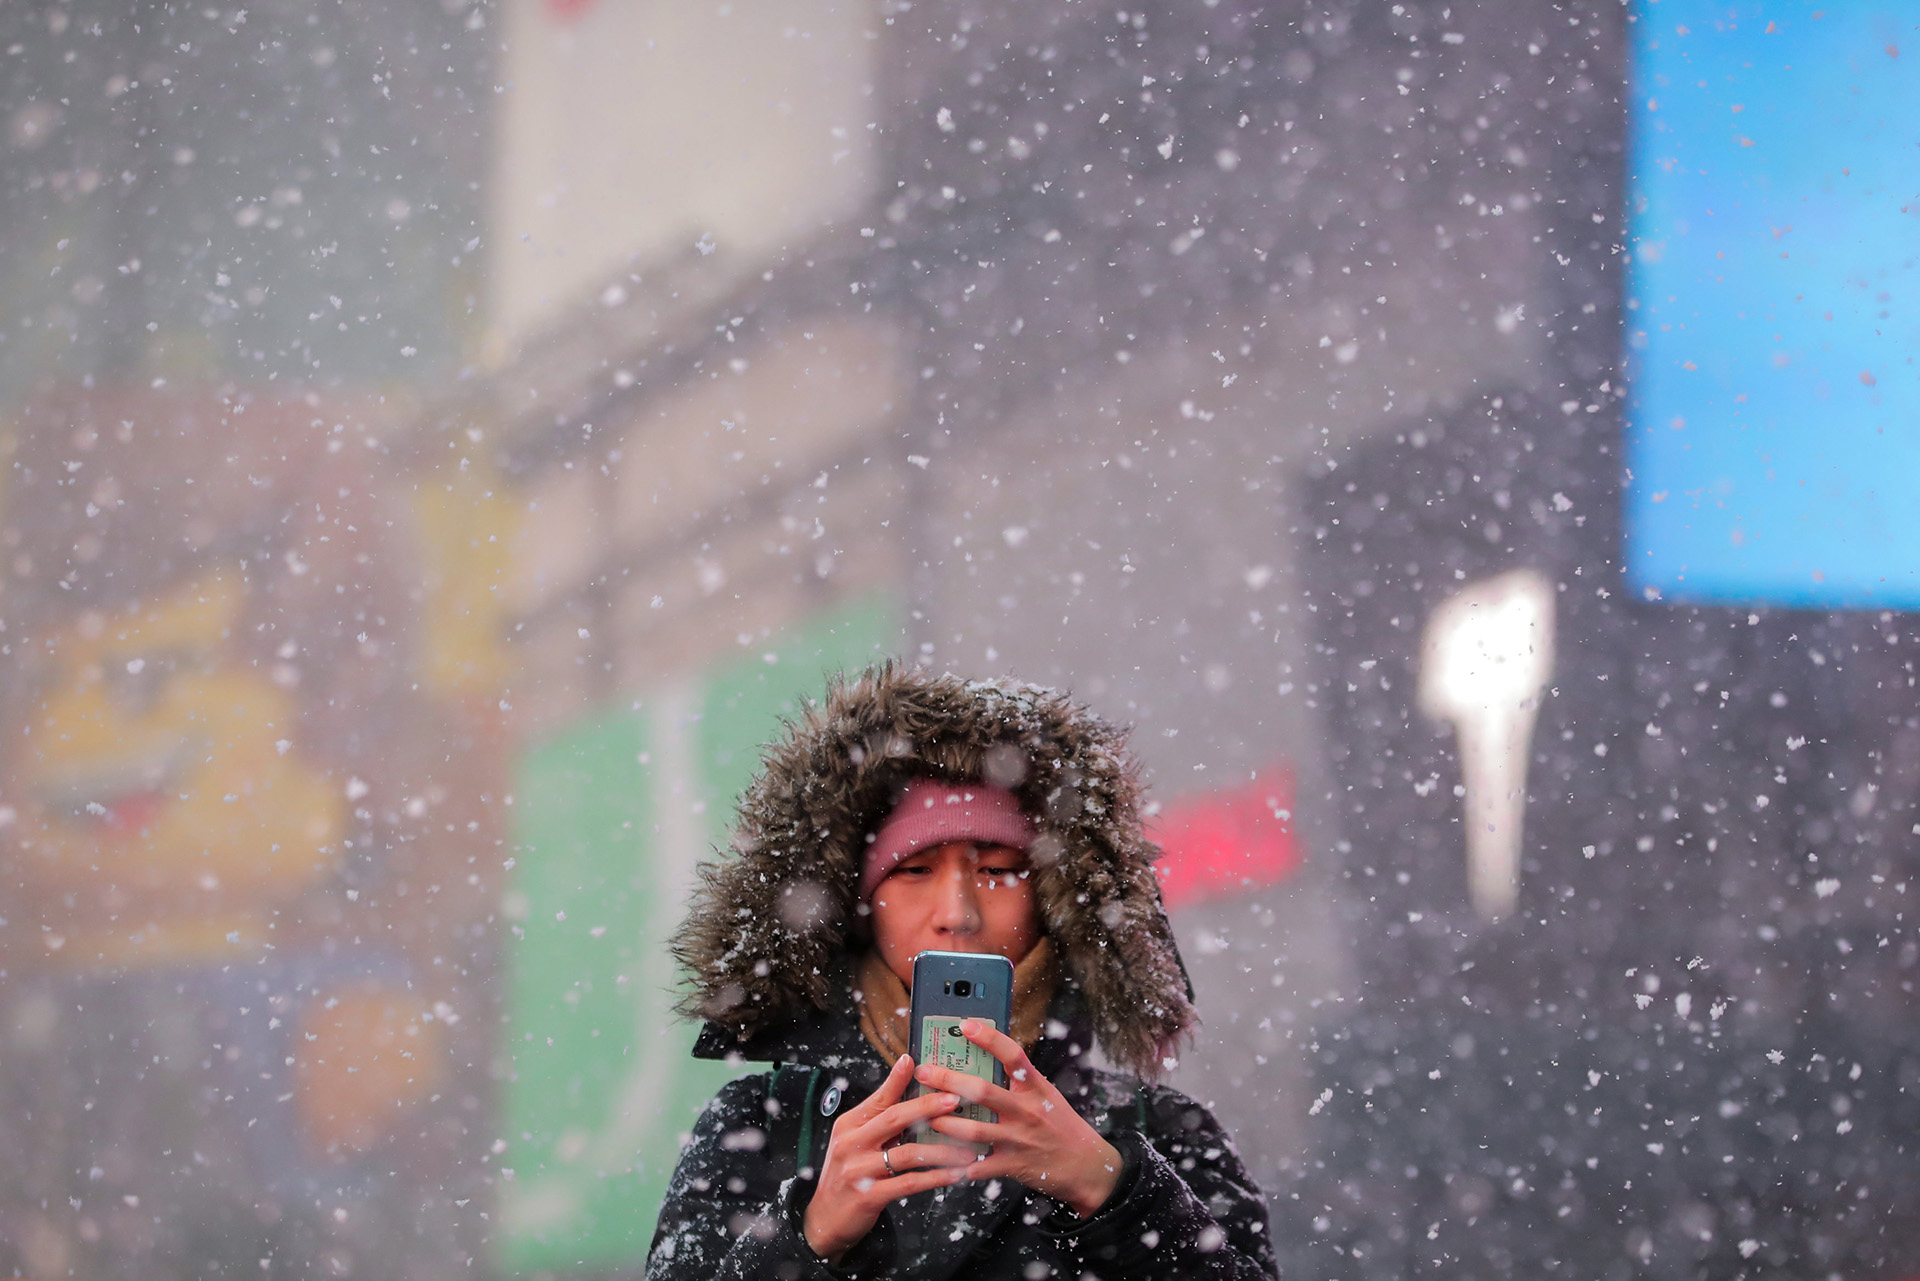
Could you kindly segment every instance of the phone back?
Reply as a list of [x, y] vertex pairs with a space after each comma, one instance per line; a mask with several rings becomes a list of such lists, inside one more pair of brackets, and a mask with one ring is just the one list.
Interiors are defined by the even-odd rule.
[[[910, 1016], [911, 1048], [916, 1065], [930, 1062], [1006, 1086], [1005, 1071], [997, 1059], [961, 1035], [959, 1024], [964, 1018], [979, 1018], [1004, 1033], [1010, 1026], [1013, 966], [1006, 958], [995, 955], [930, 951], [915, 957]], [[963, 1104], [954, 1115], [985, 1122], [997, 1121], [996, 1114], [981, 1105]], [[915, 1127], [914, 1141], [948, 1143], [959, 1142], [924, 1127]], [[916, 1083], [914, 1097], [932, 1092]]]

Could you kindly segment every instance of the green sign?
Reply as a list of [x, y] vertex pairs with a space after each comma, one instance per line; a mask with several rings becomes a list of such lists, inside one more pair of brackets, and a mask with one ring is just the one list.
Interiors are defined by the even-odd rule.
[[863, 669], [898, 633], [890, 603], [871, 599], [842, 614], [799, 628], [685, 683], [596, 716], [531, 751], [522, 761], [514, 790], [517, 846], [503, 906], [508, 925], [505, 1052], [509, 1065], [502, 1101], [501, 1261], [509, 1271], [601, 1269], [643, 1261], [680, 1145], [700, 1107], [734, 1071], [689, 1058], [695, 1028], [670, 1013], [678, 978], [665, 945], [684, 910], [696, 863], [724, 844], [737, 798], [758, 766], [759, 750], [804, 698], [818, 698], [831, 671]]

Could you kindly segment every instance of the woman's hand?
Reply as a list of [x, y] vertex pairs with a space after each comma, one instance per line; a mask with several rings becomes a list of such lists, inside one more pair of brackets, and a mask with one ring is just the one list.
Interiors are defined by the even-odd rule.
[[870, 1097], [836, 1117], [816, 1187], [804, 1216], [803, 1235], [815, 1254], [830, 1263], [838, 1263], [849, 1249], [868, 1234], [889, 1202], [966, 1180], [964, 1167], [975, 1160], [971, 1149], [941, 1144], [905, 1144], [888, 1149], [887, 1145], [914, 1123], [948, 1115], [960, 1102], [954, 1095], [937, 1093], [904, 1102], [900, 1101], [912, 1077], [912, 1058], [902, 1054], [883, 1083]]
[[1077, 1113], [1053, 1084], [1034, 1068], [1018, 1043], [978, 1018], [962, 1022], [962, 1034], [998, 1059], [1005, 1068], [1009, 1086], [1004, 1089], [980, 1078], [930, 1064], [919, 1067], [916, 1076], [921, 1083], [993, 1109], [999, 1119], [996, 1124], [943, 1115], [930, 1124], [935, 1131], [967, 1142], [992, 1144], [992, 1153], [967, 1167], [964, 1177], [973, 1180], [1006, 1176], [1068, 1205], [1084, 1219], [1108, 1201], [1122, 1169], [1122, 1156]]

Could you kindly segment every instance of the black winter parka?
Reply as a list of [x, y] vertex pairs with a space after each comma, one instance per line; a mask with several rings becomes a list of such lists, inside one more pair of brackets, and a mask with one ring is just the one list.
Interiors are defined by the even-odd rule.
[[[646, 1272], [651, 1281], [999, 1278], [1270, 1278], [1276, 1275], [1266, 1209], [1227, 1136], [1206, 1108], [1175, 1091], [1148, 1084], [1196, 1023], [1192, 995], [1152, 865], [1159, 853], [1142, 824], [1143, 786], [1124, 731], [1058, 692], [1007, 680], [974, 681], [886, 664], [830, 686], [824, 701], [808, 703], [763, 755], [761, 770], [742, 798], [729, 855], [702, 865], [700, 886], [673, 947], [689, 983], [683, 1010], [706, 1023], [695, 1054], [775, 1066], [725, 1087], [699, 1118], [667, 1194]], [[879, 1087], [887, 1069], [860, 1033], [852, 1001], [851, 963], [867, 943], [860, 882], [868, 838], [914, 778], [992, 780], [1012, 791], [1037, 830], [1028, 854], [1036, 911], [1062, 965], [1045, 1038], [1029, 1058], [1125, 1157], [1121, 1179], [1108, 1203], [1085, 1222], [1051, 1199], [1006, 1180], [957, 1185], [895, 1203], [836, 1269], [814, 1256], [800, 1231], [835, 1116]], [[1132, 1075], [1092, 1068], [1087, 1059], [1096, 1042], [1106, 1061]]]
[[811, 1251], [801, 1227], [835, 1117], [868, 1096], [885, 1079], [886, 1067], [860, 1034], [849, 1005], [789, 1034], [742, 1045], [717, 1027], [708, 1026], [695, 1052], [703, 1057], [779, 1058], [775, 1069], [742, 1077], [723, 1088], [701, 1113], [670, 1185], [650, 1254], [647, 1281], [833, 1281], [848, 1277], [929, 1280], [1036, 1281], [1047, 1278], [1141, 1281], [1180, 1278], [1250, 1281], [1277, 1276], [1266, 1207], [1225, 1132], [1205, 1107], [1177, 1091], [1085, 1063], [1086, 1023], [1069, 992], [1056, 1000], [1053, 1027], [1066, 1035], [1036, 1044], [1029, 1056], [1086, 1119], [1122, 1152], [1126, 1164], [1110, 1201], [1086, 1221], [1049, 1197], [1008, 1181], [965, 1184], [896, 1202], [839, 1266], [832, 1268]]

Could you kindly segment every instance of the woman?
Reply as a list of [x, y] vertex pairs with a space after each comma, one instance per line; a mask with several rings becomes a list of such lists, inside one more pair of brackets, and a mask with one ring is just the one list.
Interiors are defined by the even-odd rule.
[[[648, 1278], [1061, 1278], [1274, 1277], [1266, 1208], [1223, 1130], [1201, 1104], [1154, 1083], [1197, 1017], [1149, 862], [1158, 852], [1140, 830], [1138, 781], [1120, 731], [1054, 693], [1012, 683], [980, 683], [888, 666], [836, 686], [771, 748], [742, 802], [735, 855], [711, 865], [674, 948], [690, 979], [687, 1013], [707, 1020], [694, 1054], [775, 1065], [726, 1085], [700, 1116], [669, 1188], [651, 1250]], [[916, 1070], [904, 1051], [913, 956], [926, 949], [999, 953], [1015, 963], [1014, 1017], [1006, 1034], [970, 1020], [964, 1033], [1006, 1066], [1006, 1089], [926, 1064]], [[901, 1137], [918, 1121], [947, 1138], [992, 1145], [984, 1159], [967, 1146]], [[996, 1112], [993, 1124], [952, 1115], [965, 1102]], [[1088, 1062], [1095, 1041], [1119, 1073]]]

